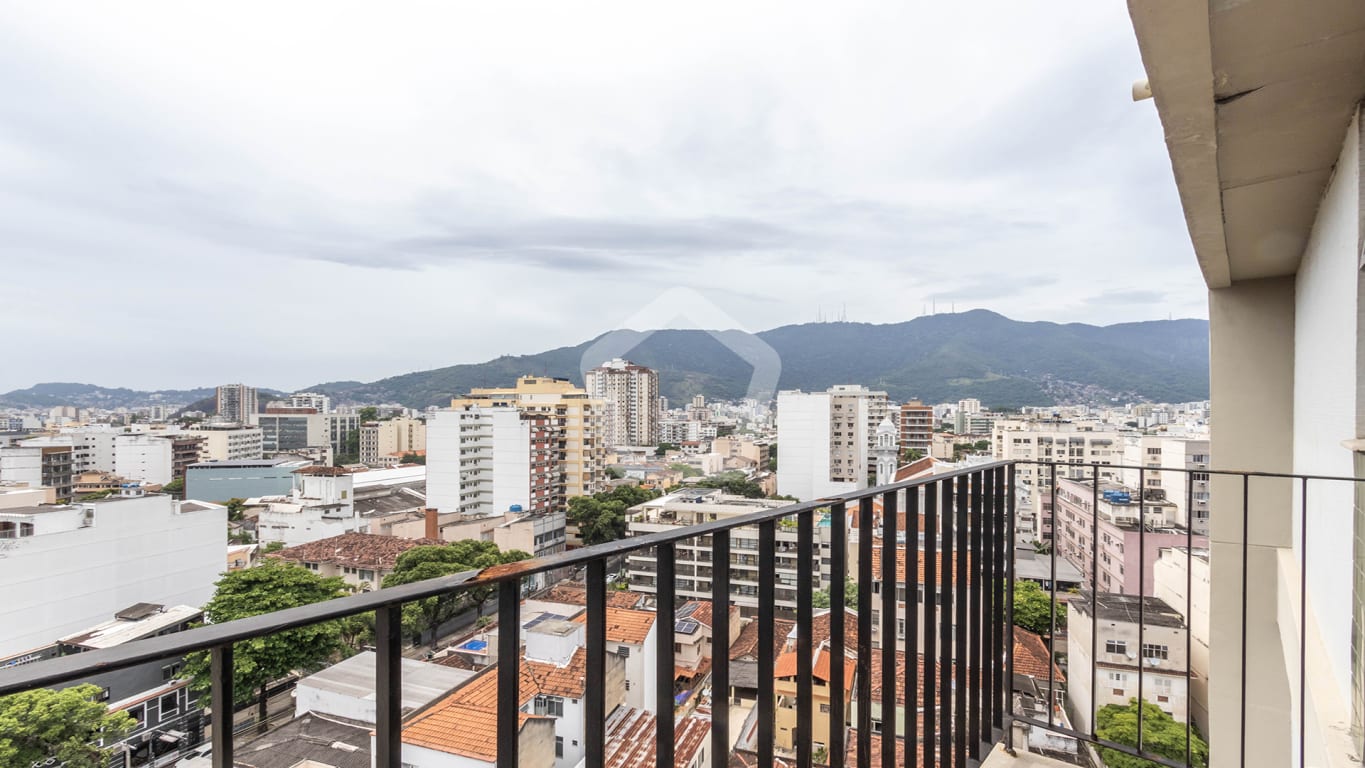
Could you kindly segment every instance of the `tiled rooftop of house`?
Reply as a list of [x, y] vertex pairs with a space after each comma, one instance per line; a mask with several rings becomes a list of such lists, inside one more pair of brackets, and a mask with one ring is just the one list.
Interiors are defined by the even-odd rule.
[[[655, 621], [655, 616], [653, 612], [615, 608], [609, 606], [607, 610], [606, 623], [606, 636], [608, 641], [638, 645], [644, 642]], [[578, 623], [586, 623], [586, 612], [571, 619]]]
[[[609, 716], [607, 724], [605, 767], [610, 768], [656, 768], [656, 717], [648, 712], [620, 706]], [[686, 768], [693, 764], [700, 750], [709, 744], [710, 720], [697, 716], [687, 716], [675, 723], [675, 768]]]
[[[896, 581], [902, 584], [906, 583], [906, 575], [907, 551], [904, 546], [896, 546]], [[881, 547], [874, 547], [872, 557], [873, 580], [880, 581], [882, 576], [883, 558]], [[916, 547], [918, 578], [918, 584], [925, 584], [926, 560], [924, 552]], [[943, 554], [941, 550], [936, 553], [936, 560], [938, 567], [936, 582], [938, 586], [942, 587], [944, 570], [943, 561]], [[973, 556], [969, 553], [967, 558], [968, 562], [967, 571], [968, 578], [966, 582], [971, 583], [971, 561]], [[956, 553], [952, 562], [956, 568]], [[955, 572], [953, 582], [957, 583]]]
[[[812, 621], [812, 647], [818, 647], [822, 644], [829, 643], [831, 639], [832, 611], [825, 609], [814, 614]], [[844, 647], [846, 651], [857, 651], [857, 614], [851, 607], [845, 606]], [[794, 623], [786, 634], [784, 649], [789, 650], [795, 650], [797, 641], [797, 631]]]
[[426, 545], [439, 545], [444, 542], [428, 539], [406, 539], [375, 534], [349, 532], [343, 534], [280, 550], [267, 556], [302, 563], [334, 564], [340, 566], [363, 568], [371, 570], [391, 570], [398, 556], [415, 546]]
[[[541, 599], [548, 601], [583, 606], [587, 606], [587, 591], [585, 586], [567, 582], [562, 582], [552, 587]], [[638, 609], [644, 597], [641, 593], [625, 591], [607, 590], [607, 606], [625, 609]]]
[[[857, 756], [858, 734], [857, 729], [849, 728], [846, 737], [845, 765], [858, 765]], [[879, 764], [882, 746], [882, 735], [874, 732], [870, 737], [871, 763]], [[893, 765], [905, 765], [905, 739], [896, 736], [895, 741], [895, 760]], [[915, 765], [922, 765], [923, 743], [921, 742], [918, 746]]]
[[[566, 698], [583, 698], [586, 687], [586, 648], [579, 647], [574, 653], [568, 664], [562, 667], [547, 662], [524, 658], [521, 663], [522, 686], [524, 695], [528, 677], [534, 686], [535, 693], [531, 695], [548, 695]], [[531, 697], [523, 695], [523, 701]]]
[[[812, 676], [816, 679], [826, 681], [830, 680], [831, 675], [832, 655], [827, 647], [822, 646], [815, 650], [812, 671]], [[797, 653], [788, 651], [777, 658], [774, 669], [774, 677], [779, 679], [796, 677], [798, 672]], [[845, 691], [847, 692], [853, 681], [856, 668], [856, 659], [851, 658], [846, 655], [844, 659], [845, 671], [844, 669]]]
[[[759, 626], [757, 621], [751, 621], [742, 628], [742, 630], [730, 648], [730, 660], [757, 659], [758, 653]], [[787, 642], [788, 635], [795, 630], [796, 622], [787, 620], [774, 618], [772, 622], [774, 626], [774, 656], [779, 655]]]
[[[1013, 639], [1014, 673], [1045, 680], [1049, 677], [1049, 667], [1050, 655], [1046, 645], [1040, 635], [1020, 627], [1014, 627]], [[1054, 661], [1052, 668], [1057, 683], [1063, 683], [1067, 679]]]
[[[883, 654], [881, 649], [873, 648], [869, 676], [871, 687], [871, 697], [874, 702], [880, 701], [882, 694]], [[895, 653], [896, 673], [896, 699], [901, 706], [907, 705], [905, 684], [908, 670], [908, 655], [903, 651], [898, 649]], [[915, 701], [917, 707], [922, 704], [926, 671], [926, 663], [922, 654], [917, 654], [918, 670], [918, 682]], [[935, 661], [933, 674], [938, 675], [943, 667]], [[936, 693], [936, 702], [941, 700], [941, 688]]]

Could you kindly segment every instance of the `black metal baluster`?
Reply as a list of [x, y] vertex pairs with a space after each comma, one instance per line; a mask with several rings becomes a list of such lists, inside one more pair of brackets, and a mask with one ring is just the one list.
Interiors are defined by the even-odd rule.
[[401, 665], [402, 657], [401, 605], [392, 605], [375, 611], [376, 661], [376, 709], [375, 756], [377, 768], [401, 768], [402, 734], [402, 676]]
[[994, 729], [1003, 731], [1005, 715], [1010, 705], [1012, 696], [1012, 681], [1006, 680], [1002, 667], [1005, 657], [1012, 649], [1012, 629], [1005, 621], [1004, 578], [1004, 559], [1008, 543], [1004, 536], [1004, 519], [1005, 515], [1004, 492], [1006, 485], [1006, 471], [1013, 471], [1013, 464], [1009, 470], [1000, 467], [993, 471], [991, 528], [993, 535], [993, 559], [995, 563], [991, 583], [992, 609], [990, 614], [995, 643], [992, 653], [993, 684], [993, 696], [996, 706], [992, 724]]
[[775, 580], [776, 576], [775, 541], [776, 524], [772, 520], [759, 525], [759, 586], [758, 607], [759, 635], [757, 752], [759, 763], [765, 765], [774, 765], [775, 701], [774, 670], [775, 666], [774, 649]]
[[1097, 738], [1096, 727], [1098, 690], [1097, 685], [1099, 623], [1097, 609], [1099, 585], [1098, 576], [1098, 538], [1099, 534], [1098, 521], [1098, 503], [1100, 496], [1098, 463], [1094, 469], [1091, 506], [1092, 524], [1091, 558], [1092, 572], [1090, 610], [1091, 624], [1090, 670], [1091, 674], [1090, 718], [1089, 737]]
[[[812, 672], [813, 667], [812, 630], [813, 620], [812, 555], [819, 556], [814, 550], [813, 510], [798, 514], [797, 650], [797, 768], [810, 768], [812, 764], [813, 724], [812, 700], [813, 696], [813, 685]], [[831, 668], [836, 663], [836, 659], [831, 658]]]
[[1247, 649], [1249, 554], [1249, 475], [1243, 474], [1242, 502], [1241, 583], [1241, 594], [1240, 695], [1240, 720], [1239, 763], [1243, 768], [1246, 764], [1247, 724]]
[[[1049, 628], [1048, 641], [1049, 660], [1054, 653], [1056, 632], [1056, 569], [1058, 520], [1057, 497], [1057, 466], [1054, 462], [1051, 468], [1050, 508], [1051, 524], [1048, 537], [1049, 545], [1050, 575], [1049, 600]], [[1055, 689], [1055, 665], [1049, 661], [1048, 671], [1047, 704], [1048, 726], [1054, 725]]]
[[586, 579], [587, 597], [586, 634], [586, 669], [588, 683], [585, 687], [585, 748], [586, 768], [603, 768], [605, 761], [605, 722], [606, 718], [605, 687], [602, 683], [606, 677], [606, 559], [594, 559], [588, 563]]
[[712, 765], [718, 768], [727, 767], [731, 746], [729, 727], [730, 686], [729, 675], [730, 616], [730, 582], [729, 575], [730, 553], [730, 531], [717, 531], [712, 538], [712, 589], [713, 643], [711, 739]]
[[1139, 559], [1138, 582], [1138, 643], [1139, 647], [1138, 660], [1138, 695], [1137, 740], [1136, 749], [1140, 754], [1143, 750], [1144, 723], [1143, 708], [1145, 702], [1144, 687], [1145, 673], [1144, 669], [1145, 655], [1144, 647], [1145, 631], [1145, 537], [1146, 526], [1145, 507], [1145, 468], [1139, 467]]
[[229, 644], [210, 649], [210, 705], [212, 709], [212, 761], [214, 768], [233, 768], [234, 699], [233, 680], [233, 646]]
[[982, 737], [982, 651], [983, 629], [981, 592], [983, 576], [989, 557], [983, 557], [982, 473], [974, 472], [969, 477], [970, 556], [968, 596], [970, 623], [970, 634], [968, 640], [968, 711], [966, 736], [972, 758], [980, 760], [982, 743], [986, 740]]
[[954, 690], [953, 630], [954, 586], [953, 579], [954, 481], [949, 480], [942, 483], [941, 488], [940, 544], [941, 556], [939, 563], [926, 563], [927, 567], [936, 567], [939, 571], [940, 592], [941, 596], [937, 620], [940, 638], [940, 686], [939, 721], [940, 763], [944, 766], [952, 765], [954, 756], [952, 730], [953, 701], [958, 692]]
[[845, 595], [844, 586], [847, 579], [847, 510], [845, 504], [837, 503], [831, 509], [831, 556], [830, 593], [831, 597], [830, 638], [831, 667], [830, 672], [831, 707], [830, 711], [828, 760], [831, 768], [845, 768], [847, 711], [845, 707], [847, 686], [845, 678]]
[[881, 715], [882, 731], [880, 765], [894, 767], [896, 735], [898, 728], [895, 715], [897, 702], [896, 691], [898, 679], [896, 672], [898, 617], [897, 602], [898, 580], [896, 576], [896, 568], [900, 556], [897, 538], [898, 497], [895, 491], [882, 494], [883, 515], [882, 538], [881, 609], [881, 644], [882, 680]]
[[905, 768], [914, 768], [916, 761], [916, 746], [920, 739], [920, 728], [917, 697], [923, 674], [923, 667], [917, 647], [920, 636], [920, 615], [918, 564], [921, 555], [918, 540], [920, 528], [920, 488], [912, 487], [905, 491], [907, 505], [906, 514], [906, 576], [904, 585], [907, 623], [904, 642], [907, 661], [907, 673], [904, 692], [906, 705], [905, 742]]
[[1007, 748], [1012, 754], [1014, 750], [1013, 707], [1012, 687], [1014, 678], [1013, 627], [1015, 591], [1015, 529], [1016, 515], [1017, 473], [1012, 472], [1008, 475], [1009, 483], [1005, 491], [1005, 532], [1004, 541], [1006, 557], [1005, 562], [1006, 580], [1003, 586], [1005, 613], [1006, 617], [1005, 624], [1009, 633], [1005, 646], [1007, 650], [1005, 657], [1005, 686], [1007, 706], [1005, 713], [1005, 735]]
[[[1299, 667], [1300, 685], [1298, 706], [1299, 730], [1299, 742], [1298, 746], [1299, 768], [1308, 768], [1305, 761], [1306, 749], [1306, 624], [1307, 540], [1308, 532], [1307, 517], [1308, 513], [1307, 504], [1308, 478], [1304, 477], [1301, 482], [1300, 586]], [[1190, 632], [1187, 627], [1187, 659]], [[1187, 763], [1189, 750], [1187, 734]], [[1189, 689], [1189, 684], [1187, 679], [1187, 698]]]
[[938, 517], [939, 487], [947, 482], [928, 483], [924, 489], [924, 519], [925, 535], [923, 591], [922, 608], [924, 612], [923, 633], [924, 684], [921, 706], [924, 712], [924, 744], [922, 768], [935, 768], [938, 764], [936, 757], [936, 708], [938, 693], [938, 680], [936, 659], [937, 621], [937, 601]]
[[[1191, 673], [1192, 663], [1192, 589], [1193, 549], [1192, 545], [1194, 513], [1193, 506], [1193, 490], [1194, 482], [1193, 475], [1187, 471], [1186, 527], [1187, 531], [1186, 542], [1186, 577], [1185, 646], [1185, 680], [1186, 684], [1185, 691], [1186, 702], [1185, 753], [1187, 765], [1192, 765], [1192, 737], [1193, 717]], [[1307, 768], [1301, 764], [1300, 768]]]
[[994, 468], [982, 472], [981, 547], [979, 551], [984, 561], [980, 570], [983, 581], [979, 619], [983, 625], [982, 674], [982, 690], [983, 708], [978, 739], [989, 750], [998, 704], [996, 697], [996, 671], [998, 658], [995, 654], [997, 624], [994, 617], [994, 590], [996, 558], [994, 528]]
[[859, 532], [858, 583], [858, 654], [856, 663], [857, 729], [857, 768], [871, 768], [871, 700], [872, 598], [873, 568], [872, 564], [873, 544], [873, 505], [871, 497], [859, 499], [858, 528]]
[[674, 543], [663, 543], [656, 546], [658, 569], [656, 612], [656, 701], [656, 765], [673, 766], [675, 749], [674, 730], [675, 637], [675, 547]]
[[969, 725], [967, 706], [970, 695], [967, 676], [969, 663], [968, 642], [971, 631], [971, 622], [968, 601], [970, 571], [969, 566], [969, 477], [961, 476], [956, 479], [956, 560], [954, 568], [956, 601], [953, 626], [954, 638], [955, 720], [953, 765], [957, 768], [966, 768]]
[[519, 712], [522, 703], [520, 699], [520, 583], [516, 578], [499, 583], [499, 620], [497, 678], [498, 687], [497, 720], [497, 768], [517, 768], [519, 761]]

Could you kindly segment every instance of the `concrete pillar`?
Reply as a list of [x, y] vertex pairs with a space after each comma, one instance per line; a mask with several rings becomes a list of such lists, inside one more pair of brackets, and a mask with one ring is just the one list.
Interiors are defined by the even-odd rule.
[[[1211, 765], [1238, 766], [1241, 756], [1243, 695], [1246, 715], [1245, 732], [1248, 765], [1291, 765], [1294, 714], [1277, 620], [1278, 549], [1292, 546], [1293, 502], [1292, 482], [1286, 480], [1251, 478], [1249, 492], [1244, 498], [1242, 478], [1212, 476], [1210, 547], [1211, 557], [1209, 710]], [[1293, 431], [1295, 278], [1288, 277], [1239, 282], [1210, 292], [1212, 463], [1218, 469], [1293, 472]], [[1246, 689], [1242, 690], [1243, 664], [1243, 502], [1245, 497], [1250, 518], [1247, 538]]]

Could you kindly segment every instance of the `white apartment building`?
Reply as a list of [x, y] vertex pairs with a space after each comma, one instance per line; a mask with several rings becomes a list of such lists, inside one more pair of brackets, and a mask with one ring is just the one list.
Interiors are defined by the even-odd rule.
[[[1123, 706], [1139, 695], [1139, 677], [1143, 699], [1156, 705], [1178, 722], [1188, 720], [1186, 677], [1186, 626], [1182, 616], [1157, 597], [1101, 593], [1095, 596], [1092, 613], [1092, 593], [1082, 591], [1067, 603], [1067, 670], [1069, 715], [1077, 730], [1088, 734], [1093, 726], [1091, 711], [1111, 704]], [[1097, 658], [1091, 658], [1092, 633], [1098, 632], [1094, 640]], [[1142, 632], [1139, 638], [1139, 602], [1141, 606]], [[1096, 687], [1091, 689], [1092, 671]]]
[[617, 357], [584, 373], [585, 388], [590, 396], [605, 402], [605, 438], [609, 446], [654, 446], [660, 442], [660, 423], [661, 419], [658, 372]]
[[[628, 536], [636, 536], [751, 513], [757, 510], [777, 508], [790, 502], [729, 496], [716, 489], [693, 488], [681, 490], [633, 507], [627, 512]], [[744, 616], [755, 616], [758, 611], [758, 528], [751, 526], [732, 530], [730, 564], [732, 596]], [[680, 599], [710, 600], [713, 563], [710, 537], [701, 537], [677, 544], [675, 562], [675, 590]], [[779, 611], [795, 613], [799, 556], [796, 527], [779, 526], [777, 531], [775, 605]], [[654, 595], [657, 591], [657, 561], [652, 551], [639, 551], [628, 554], [626, 567], [632, 591]], [[830, 525], [844, 522], [833, 520], [816, 527], [816, 549], [809, 553], [818, 582], [813, 588], [822, 589], [828, 586], [829, 567], [825, 562], [832, 539]]]
[[1206, 548], [1171, 547], [1160, 550], [1154, 569], [1154, 595], [1183, 617], [1190, 633], [1190, 668], [1193, 673], [1191, 681], [1191, 716], [1202, 732], [1207, 734], [1209, 724], [1208, 701], [1210, 666], [1210, 551]]
[[559, 435], [564, 432], [549, 415], [525, 412], [509, 405], [482, 405], [468, 402], [432, 413], [427, 426], [427, 503], [443, 513], [457, 512], [468, 515], [494, 515], [510, 511], [541, 512], [562, 507], [567, 492], [562, 464], [558, 458]]
[[312, 392], [301, 392], [290, 395], [287, 402], [290, 408], [314, 408], [318, 413], [325, 414], [332, 412], [331, 398], [324, 394]]
[[606, 475], [605, 403], [563, 379], [546, 377], [522, 376], [513, 388], [490, 388], [474, 389], [467, 398], [453, 400], [451, 408], [456, 409], [470, 404], [482, 407], [511, 406], [523, 413], [548, 417], [547, 428], [556, 431], [552, 437], [559, 445], [559, 465], [565, 497], [592, 495], [605, 487]]
[[72, 471], [76, 473], [93, 470], [111, 472], [130, 481], [147, 484], [166, 484], [174, 478], [174, 440], [182, 434], [175, 430], [151, 432], [133, 431], [101, 425], [75, 428], [55, 435], [39, 437], [23, 441], [22, 446], [41, 447], [70, 446], [72, 450]]
[[256, 388], [240, 384], [217, 386], [216, 395], [216, 411], [218, 416], [227, 421], [243, 423], [247, 422], [250, 416], [256, 414], [259, 409], [258, 393]]
[[349, 532], [366, 532], [369, 522], [362, 520], [354, 504], [353, 476], [343, 468], [308, 466], [294, 471], [294, 486], [288, 497], [269, 497], [247, 500], [254, 505], [263, 505], [258, 514], [257, 539], [259, 543], [280, 542], [292, 547]]
[[[1145, 468], [1121, 470], [1124, 485], [1134, 488], [1141, 486], [1147, 491], [1160, 493], [1177, 508], [1176, 520], [1180, 525], [1192, 527], [1197, 534], [1207, 535], [1209, 530], [1210, 477], [1207, 471], [1210, 466], [1210, 443], [1207, 437], [1173, 437], [1162, 435], [1129, 435], [1124, 438], [1123, 466]], [[1161, 471], [1162, 469], [1191, 471]]]
[[407, 453], [423, 454], [426, 450], [426, 421], [422, 419], [400, 417], [381, 421], [362, 424], [360, 428], [359, 458], [360, 462], [370, 466], [379, 466], [386, 463], [386, 457], [400, 456]]
[[268, 413], [250, 415], [249, 423], [262, 429], [262, 451], [269, 457], [280, 453], [305, 452], [327, 446], [333, 455], [345, 454], [349, 435], [360, 430], [359, 416], [354, 414], [328, 413], [312, 413], [310, 408], [294, 409], [270, 409]]
[[245, 426], [233, 423], [202, 423], [191, 427], [192, 434], [203, 438], [200, 461], [260, 460], [263, 454], [263, 433], [259, 426]]
[[847, 492], [868, 487], [869, 476], [876, 474], [876, 462], [872, 450], [877, 427], [891, 415], [886, 393], [867, 389], [857, 385], [837, 385], [822, 393], [779, 392], [777, 397], [778, 493], [805, 500]]
[[135, 495], [70, 505], [16, 508], [0, 511], [0, 584], [5, 584], [5, 598], [0, 601], [0, 656], [8, 656], [49, 644], [54, 639], [103, 622], [129, 605], [141, 602], [201, 606], [213, 595], [214, 583], [224, 569], [223, 553], [227, 516], [225, 507], [195, 502], [175, 502], [169, 495]]

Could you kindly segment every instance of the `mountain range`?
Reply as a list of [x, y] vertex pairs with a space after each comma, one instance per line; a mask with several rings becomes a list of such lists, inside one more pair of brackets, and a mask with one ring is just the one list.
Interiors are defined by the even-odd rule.
[[[985, 309], [961, 313], [930, 315], [895, 324], [831, 322], [784, 326], [755, 334], [771, 351], [750, 336], [733, 331], [716, 334], [698, 330], [621, 331], [605, 342], [599, 337], [571, 347], [399, 375], [371, 382], [339, 381], [321, 383], [306, 389], [328, 393], [338, 402], [396, 402], [412, 407], [442, 405], [476, 387], [510, 386], [517, 376], [529, 374], [565, 377], [581, 383], [580, 367], [588, 350], [612, 348], [637, 363], [659, 370], [661, 393], [678, 405], [699, 393], [710, 399], [737, 399], [746, 396], [755, 369], [732, 349], [746, 348], [746, 357], [780, 360], [779, 389], [822, 390], [834, 384], [855, 383], [886, 390], [894, 400], [952, 401], [973, 396], [994, 409], [1058, 403], [1152, 401], [1181, 402], [1208, 398], [1209, 330], [1206, 320], [1189, 319], [1128, 323], [1106, 326], [1015, 321]], [[177, 391], [143, 392], [86, 385], [48, 383], [0, 395], [0, 405], [49, 407], [62, 404], [109, 407], [196, 402], [212, 394], [212, 388]]]

